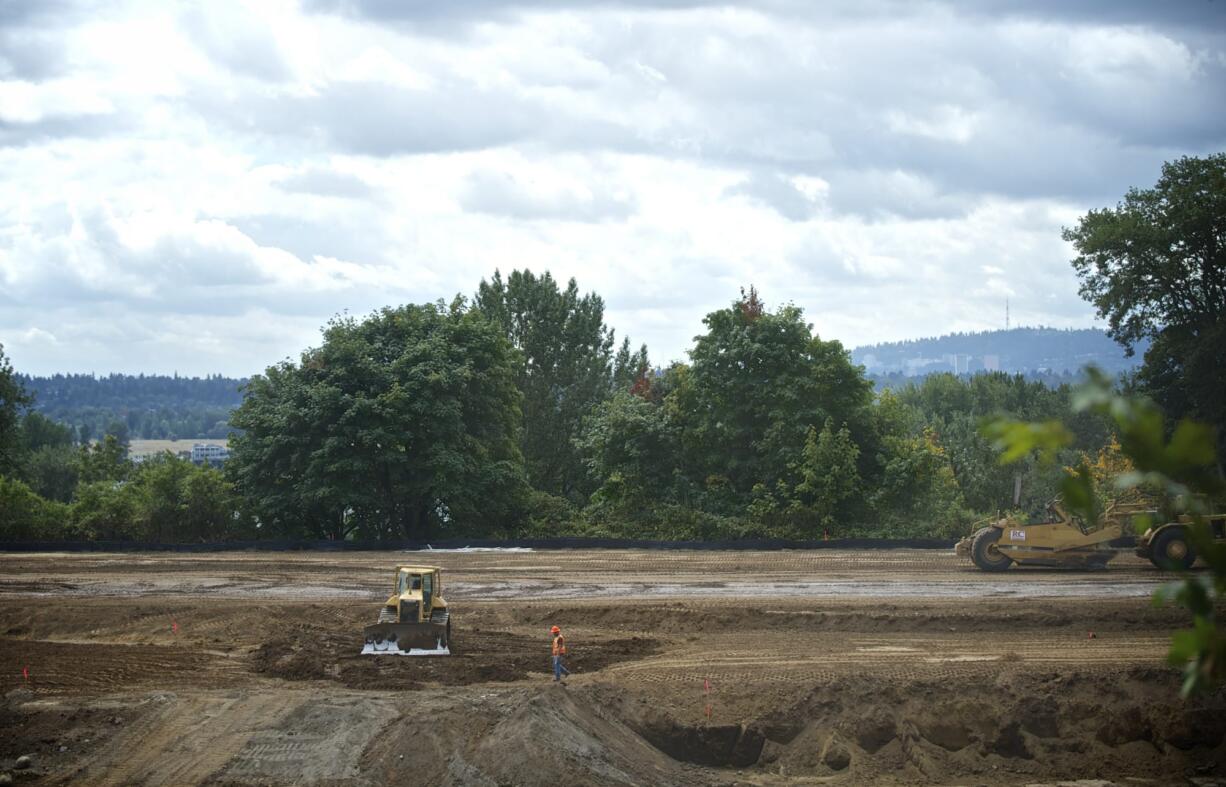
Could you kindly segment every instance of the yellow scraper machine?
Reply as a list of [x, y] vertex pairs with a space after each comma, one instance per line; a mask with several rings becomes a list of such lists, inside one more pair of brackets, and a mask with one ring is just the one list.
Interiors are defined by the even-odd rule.
[[392, 594], [381, 608], [377, 622], [364, 628], [363, 655], [404, 655], [417, 656], [450, 655], [451, 629], [447, 603], [442, 594], [441, 569], [435, 566], [408, 565], [397, 567]]
[[1006, 517], [990, 524], [958, 542], [955, 548], [956, 554], [971, 558], [975, 565], [984, 571], [1003, 571], [1012, 564], [1075, 568], [1101, 568], [1120, 552], [1112, 542], [1136, 531], [1132, 527], [1133, 518], [1142, 515], [1154, 516], [1156, 512], [1143, 504], [1123, 503], [1109, 506], [1097, 523], [1087, 524], [1069, 514], [1057, 500], [1048, 505], [1048, 522], [1029, 524], [1014, 518]]

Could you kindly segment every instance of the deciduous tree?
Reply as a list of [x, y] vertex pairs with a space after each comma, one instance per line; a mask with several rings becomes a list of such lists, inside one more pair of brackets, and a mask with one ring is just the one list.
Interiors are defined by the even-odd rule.
[[31, 404], [31, 400], [24, 388], [14, 374], [11, 364], [0, 344], [0, 475], [16, 475], [25, 448], [21, 428], [21, 417], [24, 410]]
[[451, 305], [412, 305], [381, 310], [362, 320], [340, 317], [327, 325], [322, 346], [305, 351], [298, 363], [285, 362], [252, 379], [231, 423], [246, 431], [234, 438], [227, 470], [265, 528], [275, 533], [348, 537], [423, 539], [485, 532], [505, 526], [518, 514], [526, 490], [519, 447], [520, 395], [515, 386], [511, 349], [496, 325], [458, 299]]
[[1132, 188], [1115, 209], [1090, 210], [1074, 228], [1065, 229], [1064, 236], [1079, 254], [1071, 263], [1081, 281], [1081, 293], [1108, 322], [1110, 335], [1130, 350], [1140, 339], [1152, 338], [1138, 381], [1174, 418], [1193, 417], [1217, 427], [1219, 452], [1226, 443], [1226, 301], [1226, 152], [1201, 158], [1185, 157], [1165, 164], [1156, 186], [1148, 189]]
[[858, 446], [870, 436], [867, 427], [872, 388], [838, 341], [824, 341], [813, 333], [799, 308], [789, 304], [773, 312], [766, 310], [753, 289], [728, 308], [706, 315], [707, 332], [699, 336], [691, 353], [692, 365], [677, 393], [677, 404], [684, 420], [686, 449], [691, 452], [699, 473], [727, 487], [732, 496], [745, 503], [756, 484], [774, 490], [781, 481], [793, 488], [800, 481], [795, 472], [803, 463], [803, 451], [810, 429], [821, 429], [829, 419], [836, 432], [846, 427], [851, 441]]

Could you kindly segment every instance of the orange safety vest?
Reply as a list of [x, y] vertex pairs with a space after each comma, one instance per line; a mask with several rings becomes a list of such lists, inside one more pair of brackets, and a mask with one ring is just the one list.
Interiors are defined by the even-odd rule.
[[560, 634], [552, 640], [552, 656], [566, 655], [566, 648], [564, 636]]

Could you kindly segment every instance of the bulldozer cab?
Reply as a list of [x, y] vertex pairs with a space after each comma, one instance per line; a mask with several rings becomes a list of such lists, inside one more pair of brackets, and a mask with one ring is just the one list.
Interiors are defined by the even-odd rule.
[[420, 594], [423, 610], [426, 615], [430, 614], [435, 596], [441, 592], [441, 584], [438, 569], [434, 567], [420, 566], [398, 566], [395, 595], [399, 596]]

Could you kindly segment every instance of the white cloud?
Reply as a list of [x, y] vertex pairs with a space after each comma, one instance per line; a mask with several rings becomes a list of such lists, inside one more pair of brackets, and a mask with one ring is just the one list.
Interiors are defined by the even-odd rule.
[[970, 141], [979, 125], [979, 113], [967, 110], [961, 107], [948, 105], [937, 105], [922, 115], [898, 110], [889, 110], [886, 116], [887, 124], [891, 131], [902, 134], [911, 134], [941, 141], [949, 141], [961, 144]]
[[262, 4], [80, 1], [0, 11], [0, 339], [23, 371], [111, 370], [251, 373], [316, 341], [318, 327], [335, 313], [469, 293], [496, 268], [547, 268], [603, 295], [617, 333], [646, 342], [659, 362], [683, 356], [707, 311], [724, 305], [752, 282], [772, 305], [791, 300], [805, 308], [821, 335], [854, 344], [999, 325], [1006, 295], [1017, 320], [1055, 325], [1087, 325], [1093, 312], [1078, 296], [1059, 227], [1156, 179], [1161, 161], [1226, 146], [1226, 33], [1219, 17], [1139, 3], [1097, 3], [1090, 12], [1055, 3], [765, 3], [749, 9], [697, 2], [413, 4], [277, 0]]
[[108, 114], [114, 111], [114, 105], [104, 96], [99, 94], [98, 87], [87, 80], [60, 79], [37, 84], [20, 80], [0, 82], [0, 121], [19, 124], [32, 123], [55, 117]]

